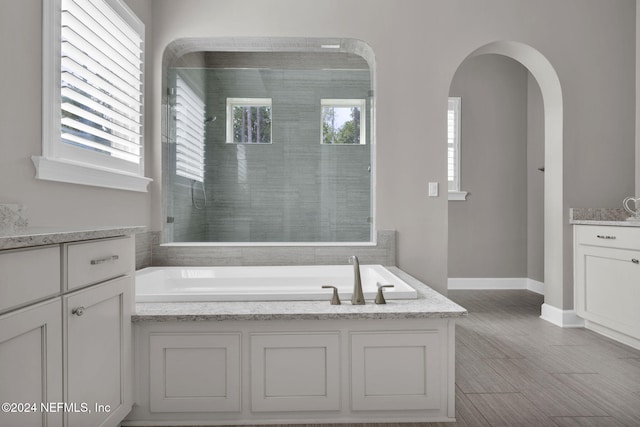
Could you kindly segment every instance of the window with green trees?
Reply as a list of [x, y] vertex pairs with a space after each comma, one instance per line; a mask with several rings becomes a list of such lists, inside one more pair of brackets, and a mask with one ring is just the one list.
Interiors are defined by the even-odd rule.
[[269, 98], [227, 98], [227, 143], [235, 143], [248, 144], [257, 143], [268, 144], [272, 142], [272, 117], [271, 112], [272, 100]]
[[351, 145], [366, 144], [365, 99], [321, 99], [322, 127], [321, 143], [329, 145]]

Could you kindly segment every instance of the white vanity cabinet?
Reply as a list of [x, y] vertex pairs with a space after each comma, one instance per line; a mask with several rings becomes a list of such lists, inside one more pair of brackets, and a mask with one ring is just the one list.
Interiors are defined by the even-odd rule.
[[96, 239], [0, 251], [0, 402], [15, 406], [15, 412], [0, 411], [0, 426], [35, 426], [102, 427], [117, 426], [131, 409], [132, 397], [131, 313], [133, 302], [134, 245], [132, 236], [121, 236], [116, 238]]
[[63, 252], [66, 265], [63, 287], [70, 291], [62, 296], [64, 337], [64, 401], [86, 405], [87, 411], [65, 411], [65, 426], [72, 427], [99, 426], [117, 426], [131, 409], [132, 391], [131, 320], [134, 261], [133, 239], [129, 237], [118, 238], [67, 244], [63, 245]]
[[640, 227], [575, 225], [574, 230], [574, 257], [575, 305], [577, 314], [585, 320], [586, 327], [640, 349]]

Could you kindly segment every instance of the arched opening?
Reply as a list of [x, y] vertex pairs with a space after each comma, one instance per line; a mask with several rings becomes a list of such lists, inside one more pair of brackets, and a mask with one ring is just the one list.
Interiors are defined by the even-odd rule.
[[468, 55], [465, 59], [490, 54], [501, 55], [512, 59], [523, 65], [538, 83], [542, 97], [544, 124], [544, 253], [544, 304], [541, 311], [543, 318], [561, 326], [565, 324], [562, 311], [565, 305], [563, 283], [564, 256], [563, 215], [563, 109], [561, 85], [556, 72], [551, 64], [540, 52], [528, 45], [516, 42], [501, 41], [488, 44], [477, 49]]

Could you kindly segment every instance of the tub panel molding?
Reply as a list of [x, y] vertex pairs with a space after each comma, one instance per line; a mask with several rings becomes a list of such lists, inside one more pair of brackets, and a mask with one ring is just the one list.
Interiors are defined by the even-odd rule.
[[405, 410], [438, 409], [446, 397], [441, 394], [442, 389], [441, 384], [445, 379], [446, 368], [441, 359], [442, 344], [446, 345], [445, 330], [434, 329], [408, 333], [368, 332], [351, 334], [351, 376], [352, 410]]
[[176, 412], [239, 412], [241, 408], [240, 385], [241, 376], [240, 371], [241, 338], [239, 333], [157, 333], [149, 335], [149, 355], [150, 387], [149, 405], [150, 411], [155, 413]]
[[329, 410], [340, 410], [340, 336], [338, 332], [332, 333], [294, 334], [284, 333], [254, 334], [250, 335], [251, 355], [251, 412]]
[[[455, 421], [454, 366], [455, 318], [431, 318], [425, 319], [302, 320], [293, 322], [285, 320], [257, 321], [196, 321], [134, 322], [136, 342], [137, 403], [122, 426], [161, 425], [245, 425], [268, 424], [437, 422]], [[221, 410], [212, 404], [196, 406], [199, 398], [221, 399], [222, 387], [209, 383], [219, 376], [207, 372], [211, 360], [217, 357], [214, 352], [192, 353], [189, 361], [162, 363], [164, 350], [172, 348], [175, 353], [184, 355], [196, 350], [225, 347], [220, 338], [232, 341], [235, 349], [238, 339], [240, 354], [227, 352], [227, 370], [232, 359], [240, 364], [240, 381], [239, 396], [227, 388], [227, 396], [235, 402], [242, 402], [237, 411]], [[176, 402], [176, 406], [166, 405], [168, 391], [184, 396], [192, 403]], [[180, 383], [180, 376], [193, 377], [197, 371], [203, 374], [189, 384]], [[162, 376], [175, 382], [166, 387], [167, 380], [155, 376]], [[159, 392], [164, 393], [163, 402], [158, 402]], [[235, 378], [237, 372], [234, 365], [230, 375]]]

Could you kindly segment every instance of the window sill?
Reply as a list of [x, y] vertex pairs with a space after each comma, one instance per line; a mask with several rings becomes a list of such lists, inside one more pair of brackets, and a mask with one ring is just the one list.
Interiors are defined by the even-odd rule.
[[32, 160], [35, 166], [37, 179], [77, 184], [131, 191], [142, 192], [147, 192], [148, 184], [154, 180], [150, 178], [129, 174], [110, 169], [105, 169], [90, 165], [59, 159], [49, 158], [38, 156], [32, 156]]
[[451, 201], [466, 201], [466, 198], [468, 194], [468, 192], [462, 191], [449, 191], [448, 194], [448, 200]]

